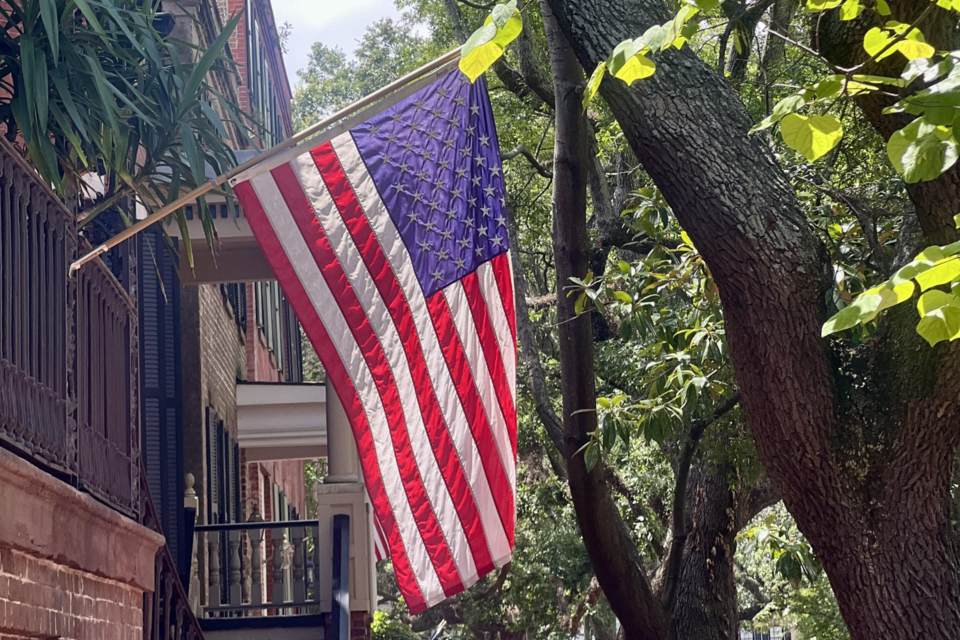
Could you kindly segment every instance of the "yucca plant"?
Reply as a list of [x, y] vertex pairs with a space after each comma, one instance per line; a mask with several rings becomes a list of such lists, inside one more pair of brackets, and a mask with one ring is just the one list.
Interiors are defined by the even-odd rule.
[[[206, 51], [188, 43], [164, 38], [156, 26], [163, 23], [158, 0], [18, 0], [0, 5], [0, 70], [0, 119], [6, 126], [6, 136], [20, 146], [42, 177], [64, 196], [82, 194], [86, 187], [82, 177], [94, 173], [102, 177], [106, 192], [81, 212], [81, 225], [125, 198], [134, 197], [149, 210], [156, 210], [206, 180], [205, 164], [218, 174], [236, 163], [226, 127], [214, 106], [215, 102], [244, 138], [251, 124], [230, 101], [207, 82], [208, 75], [217, 64], [225, 72], [233, 72], [232, 64], [222, 51], [242, 16], [234, 15]], [[199, 208], [208, 242], [213, 243], [215, 230], [203, 202]], [[177, 213], [185, 233], [183, 211]]]

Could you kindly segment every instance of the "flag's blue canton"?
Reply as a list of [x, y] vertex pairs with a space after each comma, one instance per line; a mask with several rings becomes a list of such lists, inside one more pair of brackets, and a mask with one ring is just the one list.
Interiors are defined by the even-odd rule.
[[506, 251], [508, 247], [503, 178], [492, 111], [482, 77], [474, 85], [458, 70], [352, 130], [352, 134], [383, 201], [411, 256], [417, 277], [427, 297], [474, 271], [483, 263]]

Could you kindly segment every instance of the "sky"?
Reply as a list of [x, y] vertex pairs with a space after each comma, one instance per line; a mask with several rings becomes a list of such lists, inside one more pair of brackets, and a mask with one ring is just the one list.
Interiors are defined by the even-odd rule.
[[291, 87], [295, 89], [297, 82], [297, 71], [305, 68], [310, 49], [315, 42], [322, 42], [329, 46], [338, 46], [351, 56], [368, 24], [385, 17], [399, 17], [399, 11], [395, 8], [393, 0], [272, 0], [273, 10], [278, 28], [287, 21], [293, 26], [284, 60]]

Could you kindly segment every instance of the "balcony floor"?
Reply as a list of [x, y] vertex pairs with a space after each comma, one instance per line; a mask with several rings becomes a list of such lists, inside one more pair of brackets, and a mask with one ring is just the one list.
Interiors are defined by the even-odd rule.
[[325, 640], [326, 613], [283, 616], [212, 618], [204, 618], [199, 621], [205, 640]]

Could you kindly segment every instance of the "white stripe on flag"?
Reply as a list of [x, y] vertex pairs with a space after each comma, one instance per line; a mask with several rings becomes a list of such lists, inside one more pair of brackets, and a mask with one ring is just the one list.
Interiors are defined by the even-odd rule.
[[516, 352], [512, 335], [506, 313], [503, 306], [503, 300], [496, 281], [491, 262], [486, 262], [477, 269], [477, 273], [481, 291], [485, 301], [491, 321], [495, 331], [499, 348], [510, 386], [512, 401], [516, 406]]
[[[345, 134], [335, 139], [332, 144], [370, 225], [400, 285], [415, 323], [422, 350], [444, 419], [476, 501], [489, 550], [494, 561], [498, 566], [510, 557], [511, 551], [481, 459], [471, 432], [458, 394], [445, 361], [435, 329], [431, 321], [422, 289], [414, 271], [412, 261], [391, 219], [361, 158], [351, 135]], [[515, 470], [505, 465], [508, 475], [514, 487]]]
[[443, 292], [462, 343], [475, 381], [480, 380], [485, 382], [476, 386], [491, 425], [499, 454], [512, 487], [516, 488], [516, 468], [506, 420], [501, 408], [483, 350], [462, 283], [458, 281], [445, 288]]
[[398, 389], [401, 406], [415, 459], [431, 504], [454, 560], [462, 583], [466, 587], [476, 582], [478, 575], [466, 535], [432, 449], [417, 399], [417, 392], [399, 333], [369, 271], [351, 238], [333, 199], [329, 193], [311, 155], [302, 155], [292, 161], [291, 165], [337, 257], [386, 356]]
[[263, 205], [264, 211], [324, 326], [353, 383], [362, 403], [369, 422], [384, 485], [392, 509], [397, 516], [396, 520], [412, 570], [428, 607], [444, 599], [444, 593], [421, 535], [400, 479], [400, 474], [389, 430], [389, 423], [372, 375], [346, 321], [324, 279], [315, 269], [316, 263], [287, 206], [271, 174], [267, 173], [255, 177], [250, 181]]

